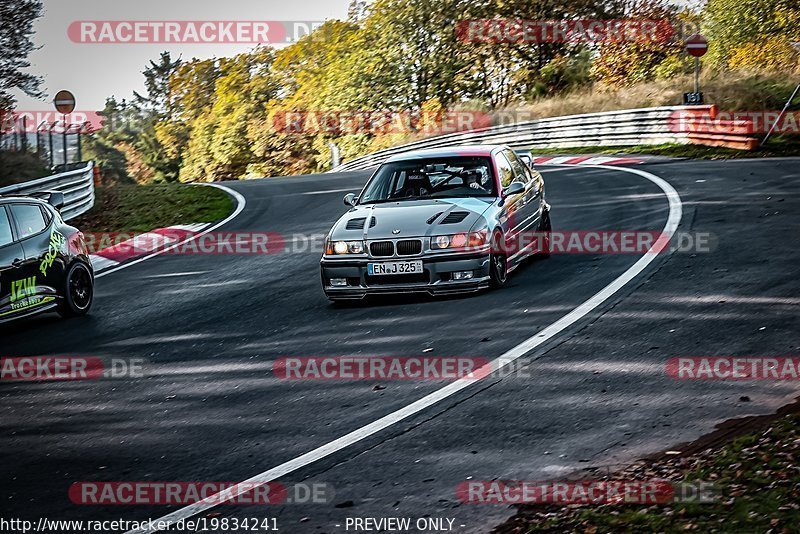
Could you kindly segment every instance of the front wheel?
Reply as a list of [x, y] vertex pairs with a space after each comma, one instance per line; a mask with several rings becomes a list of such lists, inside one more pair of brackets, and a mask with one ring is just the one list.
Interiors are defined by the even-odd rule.
[[507, 254], [505, 248], [505, 244], [502, 232], [496, 231], [493, 236], [491, 245], [490, 262], [490, 286], [493, 288], [499, 288], [505, 285], [508, 275]]
[[65, 318], [86, 315], [89, 311], [93, 302], [93, 277], [88, 267], [81, 262], [77, 262], [72, 265], [67, 273], [65, 280], [65, 289], [62, 301], [58, 309], [59, 314]]

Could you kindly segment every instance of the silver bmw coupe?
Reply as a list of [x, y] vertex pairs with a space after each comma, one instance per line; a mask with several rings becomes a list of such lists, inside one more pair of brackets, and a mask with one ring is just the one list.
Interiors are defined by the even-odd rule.
[[334, 224], [326, 238], [325, 251], [321, 260], [321, 278], [325, 295], [333, 301], [360, 299], [372, 294], [425, 292], [436, 295], [476, 291], [488, 287], [502, 287], [508, 276], [526, 257], [536, 254], [546, 256], [549, 250], [550, 207], [545, 198], [544, 182], [540, 173], [507, 146], [479, 145], [414, 151], [392, 157], [379, 167], [359, 194], [349, 193], [343, 199], [349, 210]]

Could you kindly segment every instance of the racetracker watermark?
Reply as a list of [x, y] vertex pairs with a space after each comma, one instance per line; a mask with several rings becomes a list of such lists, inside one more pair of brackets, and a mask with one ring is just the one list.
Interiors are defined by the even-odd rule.
[[557, 482], [519, 481], [484, 481], [470, 480], [459, 484], [456, 489], [457, 498], [463, 503], [474, 504], [547, 504], [564, 505], [587, 504], [636, 504], [647, 505], [677, 503], [713, 503], [719, 501], [720, 492], [712, 482], [682, 482], [676, 483], [663, 480], [648, 480], [563, 481]]
[[168, 228], [145, 233], [109, 232], [90, 232], [82, 234], [89, 253], [95, 254], [102, 251], [105, 255], [134, 255], [159, 252], [181, 255], [250, 255], [273, 254], [285, 252], [287, 245], [282, 234], [271, 232], [217, 232], [201, 233], [175, 228]]
[[144, 367], [147, 361], [140, 358], [115, 358], [60, 356], [35, 356], [31, 357], [12, 357], [0, 358], [0, 382], [43, 381], [86, 380], [112, 378], [142, 378], [144, 374]]
[[0, 532], [11, 534], [15, 532], [26, 534], [30, 532], [49, 533], [73, 533], [77, 532], [106, 534], [110, 532], [149, 532], [166, 531], [183, 533], [188, 532], [231, 532], [235, 531], [258, 532], [279, 531], [277, 518], [260, 516], [248, 517], [226, 517], [205, 516], [173, 520], [163, 518], [155, 519], [151, 518], [135, 520], [117, 519], [56, 519], [40, 516], [37, 521], [14, 518], [7, 519], [0, 516]]
[[758, 111], [720, 111], [714, 108], [710, 110], [696, 111], [689, 109], [675, 111], [671, 113], [669, 121], [670, 130], [675, 133], [709, 133], [726, 135], [766, 133], [772, 130], [774, 134], [795, 135], [800, 134], [800, 112], [786, 112], [762, 110]]
[[485, 112], [469, 111], [450, 111], [435, 113], [404, 111], [367, 110], [345, 111], [323, 110], [325, 111], [281, 111], [274, 114], [271, 121], [273, 131], [284, 134], [313, 135], [321, 134], [338, 135], [366, 134], [377, 135], [418, 133], [432, 135], [478, 130], [492, 126], [492, 116]]
[[93, 133], [104, 127], [104, 118], [97, 111], [77, 111], [64, 115], [55, 111], [29, 110], [16, 110], [9, 112], [0, 112], [0, 133], [35, 133], [39, 132], [64, 133], [65, 127], [71, 134], [76, 125], [80, 127], [80, 133]]
[[87, 44], [229, 44], [283, 44], [295, 42], [312, 34], [325, 21], [228, 21], [216, 20], [152, 21], [130, 20], [87, 20], [71, 22], [67, 30], [68, 38], [74, 43]]
[[259, 505], [282, 504], [327, 504], [333, 501], [335, 494], [333, 485], [323, 482], [304, 482], [287, 485], [277, 482], [213, 482], [207, 481], [175, 482], [149, 481], [127, 482], [91, 482], [84, 481], [73, 483], [70, 487], [68, 493], [71, 503], [82, 505], [185, 505], [199, 503], [204, 504]]
[[284, 356], [274, 361], [272, 370], [275, 377], [281, 380], [370, 380], [386, 381], [397, 380], [479, 380], [487, 377], [528, 379], [542, 375], [543, 371], [530, 362], [502, 356], [493, 360], [482, 357], [466, 356], [397, 356], [326, 356], [304, 357]]
[[[218, 232], [200, 233], [187, 230], [167, 228], [139, 234], [122, 232], [92, 232], [83, 234], [88, 252], [109, 257], [131, 257], [143, 254], [162, 253], [181, 255], [237, 255], [326, 253], [326, 234], [284, 234], [272, 232]], [[590, 231], [521, 232], [504, 244], [496, 243], [497, 248], [510, 255], [520, 251], [546, 251], [552, 254], [593, 254], [700, 253], [714, 252], [719, 244], [715, 234], [708, 232], [678, 232], [670, 239], [660, 231]], [[437, 250], [460, 251], [488, 251], [487, 236], [479, 233], [430, 236], [430, 242], [437, 242]], [[366, 244], [383, 239], [367, 239]], [[441, 248], [446, 239], [447, 245]]]
[[676, 232], [670, 240], [668, 235], [658, 231], [590, 231], [581, 231], [521, 232], [503, 247], [505, 252], [512, 254], [528, 249], [556, 254], [653, 254], [679, 252], [703, 253], [712, 252], [718, 244], [714, 234], [707, 232]]
[[677, 357], [669, 359], [666, 366], [667, 375], [675, 379], [702, 380], [800, 380], [800, 357], [743, 357], [717, 356], [715, 357]]
[[472, 19], [459, 21], [456, 25], [456, 36], [460, 41], [470, 43], [508, 43], [515, 44], [538, 43], [593, 43], [616, 42], [648, 42], [665, 43], [671, 41], [676, 32], [669, 20], [626, 19], [612, 20], [586, 19], [578, 20], [537, 20], [515, 19]]
[[470, 379], [477, 380], [487, 376], [493, 371], [488, 359], [473, 357], [424, 357], [352, 356], [333, 356], [329, 357], [282, 357], [273, 362], [273, 374], [278, 378], [284, 380], [447, 380]]

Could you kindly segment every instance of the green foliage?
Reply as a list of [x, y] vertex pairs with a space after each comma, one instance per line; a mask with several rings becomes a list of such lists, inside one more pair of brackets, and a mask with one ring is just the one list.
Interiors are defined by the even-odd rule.
[[677, 10], [664, 0], [653, 0], [653, 1], [636, 5], [627, 15], [630, 19], [668, 21], [670, 22], [661, 26], [649, 38], [624, 41], [608, 41], [601, 44], [598, 57], [592, 67], [593, 76], [602, 83], [615, 86], [625, 86], [652, 79], [665, 70], [659, 66], [680, 61], [679, 56], [684, 53], [682, 43], [678, 40], [673, 28], [677, 27], [679, 18]]
[[708, 0], [703, 19], [703, 30], [709, 41], [709, 51], [704, 60], [719, 69], [730, 68], [752, 68], [778, 70], [796, 69], [800, 60], [789, 43], [800, 41], [800, 4], [795, 0]]
[[687, 54], [676, 53], [667, 57], [653, 69], [652, 73], [655, 78], [660, 79], [672, 79], [682, 75], [685, 75], [693, 72], [694, 66], [693, 58]]
[[118, 102], [114, 97], [108, 98], [101, 115], [104, 119], [103, 128], [93, 135], [87, 137], [87, 155], [99, 164], [103, 178], [110, 183], [133, 181], [141, 183], [176, 181], [181, 163], [180, 154], [174, 150], [174, 145], [168, 143], [169, 139], [159, 135], [159, 125], [175, 120], [177, 107], [170, 90], [170, 80], [181, 64], [180, 60], [172, 61], [168, 52], [160, 54], [159, 62], [151, 61], [148, 68], [143, 71], [147, 92], [144, 96], [134, 92], [134, 100]]
[[557, 93], [587, 85], [591, 78], [591, 55], [589, 50], [584, 50], [571, 56], [557, 56], [547, 63], [539, 72], [539, 79], [534, 87], [532, 96], [543, 96]]
[[46, 163], [34, 154], [26, 152], [0, 151], [0, 187], [30, 180], [51, 174]]
[[[265, 119], [269, 102], [275, 98], [278, 88], [271, 67], [275, 54], [269, 49], [261, 48], [250, 54], [244, 54], [218, 60], [214, 70], [218, 73], [215, 78], [213, 94], [209, 94], [205, 104], [205, 113], [195, 112], [193, 120], [188, 120], [188, 141], [185, 148], [183, 164], [180, 170], [180, 180], [185, 182], [194, 181], [211, 181], [242, 178], [254, 172], [251, 165], [257, 163], [253, 141], [248, 135], [250, 122]], [[209, 88], [202, 79], [198, 81], [187, 80], [187, 84]], [[199, 72], [205, 76], [209, 69], [204, 68]]]

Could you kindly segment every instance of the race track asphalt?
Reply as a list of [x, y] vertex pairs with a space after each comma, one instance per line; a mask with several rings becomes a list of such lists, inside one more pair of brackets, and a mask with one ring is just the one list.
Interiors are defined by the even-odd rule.
[[[241, 481], [347, 434], [442, 387], [441, 381], [281, 381], [272, 374], [272, 363], [280, 357], [354, 355], [421, 356], [455, 356], [496, 357], [548, 326], [604, 287], [638, 260], [636, 255], [555, 254], [548, 259], [531, 261], [515, 272], [506, 288], [458, 298], [399, 297], [353, 306], [331, 306], [320, 289], [317, 251], [302, 250], [309, 235], [322, 236], [345, 209], [340, 197], [361, 187], [370, 174], [355, 172], [225, 183], [246, 197], [246, 209], [221, 230], [281, 233], [296, 249], [268, 255], [162, 255], [98, 279], [95, 307], [89, 317], [66, 321], [48, 315], [0, 327], [1, 356], [57, 355], [143, 358], [144, 378], [0, 384], [2, 516], [31, 519], [141, 519], [161, 517], [176, 506], [80, 506], [69, 501], [68, 488], [76, 481]], [[484, 380], [379, 433], [282, 478], [284, 486], [308, 479], [333, 485], [336, 495], [330, 504], [253, 506], [219, 505], [212, 517], [276, 517], [283, 532], [343, 533], [346, 517], [442, 517], [454, 519], [455, 532], [485, 532], [515, 512], [511, 507], [462, 504], [455, 497], [455, 486], [468, 479], [554, 479], [580, 469], [611, 467], [699, 437], [727, 418], [772, 412], [798, 394], [797, 383], [677, 381], [664, 374], [668, 357], [722, 355], [768, 356], [798, 354], [799, 307], [797, 212], [800, 208], [800, 160], [666, 161], [639, 166], [669, 181], [682, 196], [684, 212], [680, 230], [712, 233], [716, 244], [713, 252], [664, 254], [599, 309], [529, 355], [525, 373]], [[556, 230], [662, 230], [669, 207], [660, 188], [640, 176], [614, 169], [542, 166]]]

